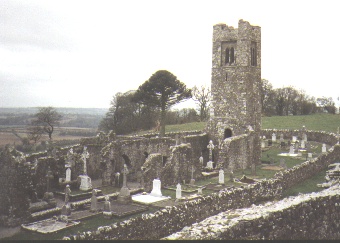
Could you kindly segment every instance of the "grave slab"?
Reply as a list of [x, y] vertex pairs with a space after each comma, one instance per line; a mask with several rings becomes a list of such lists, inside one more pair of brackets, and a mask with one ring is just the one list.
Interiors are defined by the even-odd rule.
[[78, 221], [72, 221], [64, 222], [56, 220], [56, 219], [51, 218], [49, 219], [43, 220], [27, 224], [25, 224], [21, 225], [22, 228], [26, 230], [32, 231], [44, 234], [54, 233], [64, 229], [72, 227], [81, 223]]
[[130, 204], [126, 204], [120, 203], [116, 201], [112, 201], [111, 204], [111, 211], [113, 216], [119, 217], [123, 217], [135, 214], [149, 210], [148, 209], [148, 207], [146, 206], [135, 204], [134, 203]]
[[132, 201], [138, 202], [139, 203], [146, 204], [146, 205], [161, 201], [165, 200], [169, 200], [170, 198], [171, 197], [163, 196], [153, 196], [149, 194], [137, 194], [132, 196]]

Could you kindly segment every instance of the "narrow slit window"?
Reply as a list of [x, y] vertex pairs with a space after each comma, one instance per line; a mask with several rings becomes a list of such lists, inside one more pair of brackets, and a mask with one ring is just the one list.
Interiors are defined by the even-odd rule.
[[225, 57], [225, 64], [229, 63], [229, 48], [226, 48]]
[[234, 63], [234, 49], [233, 46], [230, 50], [230, 63]]

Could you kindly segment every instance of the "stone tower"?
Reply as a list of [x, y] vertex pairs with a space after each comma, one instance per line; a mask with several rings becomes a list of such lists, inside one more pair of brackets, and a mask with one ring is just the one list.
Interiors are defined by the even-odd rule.
[[260, 98], [261, 64], [261, 28], [257, 26], [253, 26], [241, 19], [239, 21], [237, 29], [223, 24], [213, 25], [212, 69], [211, 87], [212, 101], [210, 113], [210, 120], [207, 125], [207, 130], [214, 143], [221, 144], [225, 138], [248, 133], [252, 130], [255, 132], [254, 148], [258, 144], [260, 150], [260, 144], [259, 139], [261, 127], [261, 105]]

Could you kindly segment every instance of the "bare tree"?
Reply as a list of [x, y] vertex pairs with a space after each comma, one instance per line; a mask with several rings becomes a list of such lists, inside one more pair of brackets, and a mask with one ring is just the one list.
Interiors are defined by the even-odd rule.
[[62, 118], [62, 116], [57, 112], [55, 108], [51, 107], [43, 107], [39, 109], [39, 112], [35, 114], [35, 119], [32, 121], [32, 125], [36, 127], [36, 129], [48, 134], [50, 140], [51, 138], [52, 140], [52, 135], [54, 131], [55, 126], [59, 125]]
[[202, 121], [206, 121], [209, 117], [209, 111], [211, 95], [211, 92], [209, 87], [203, 86], [199, 87], [195, 86], [192, 89], [192, 99], [198, 104], [200, 115], [200, 120]]

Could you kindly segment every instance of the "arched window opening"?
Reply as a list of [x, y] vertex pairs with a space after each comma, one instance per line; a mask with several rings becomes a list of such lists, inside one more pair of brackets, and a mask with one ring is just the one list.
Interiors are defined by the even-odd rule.
[[129, 167], [131, 167], [131, 162], [128, 156], [124, 154], [122, 156], [126, 165]]
[[233, 46], [230, 50], [230, 63], [234, 63], [234, 49]]
[[225, 64], [229, 63], [229, 48], [226, 48], [225, 57]]
[[164, 167], [167, 161], [167, 156], [162, 156], [162, 161]]
[[231, 137], [232, 137], [232, 130], [228, 128], [224, 130], [224, 139]]

